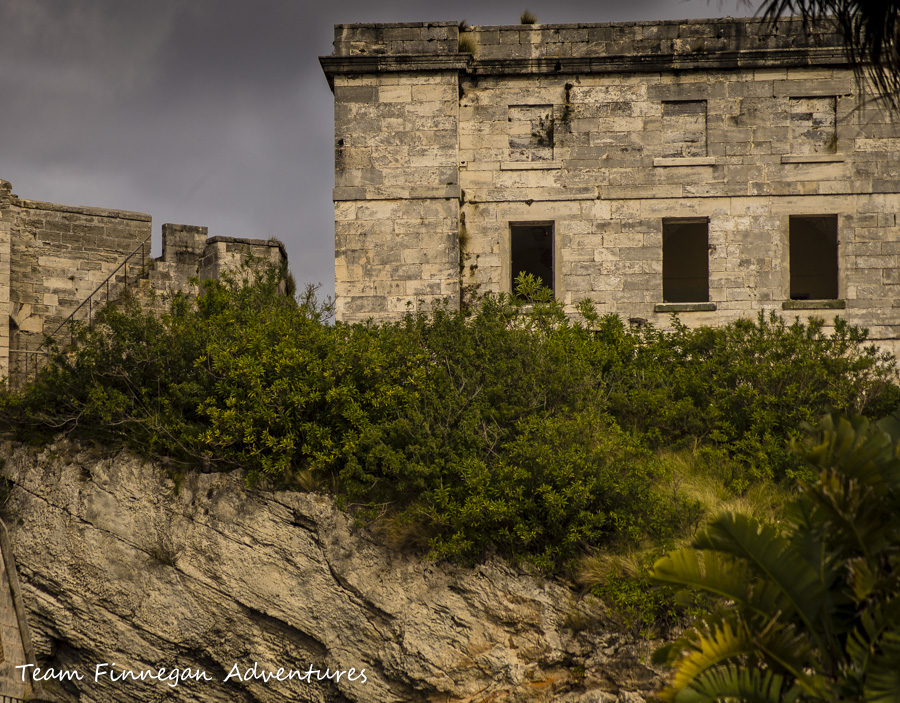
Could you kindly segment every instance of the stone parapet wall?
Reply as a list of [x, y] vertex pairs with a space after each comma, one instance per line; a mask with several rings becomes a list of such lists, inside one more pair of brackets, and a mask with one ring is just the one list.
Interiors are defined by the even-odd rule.
[[457, 52], [459, 31], [457, 22], [417, 22], [419, 23], [377, 24], [347, 24], [335, 26], [334, 56], [377, 55], [381, 54], [404, 55], [436, 54], [440, 55]]
[[[126, 257], [151, 236], [151, 219], [149, 215], [117, 210], [67, 206], [12, 197], [4, 218], [9, 218], [10, 277], [10, 372], [15, 373], [24, 360], [23, 352], [36, 350], [44, 342], [44, 335], [52, 333], [74, 309], [94, 291]], [[139, 260], [128, 272], [133, 276], [139, 275]]]
[[216, 236], [208, 239], [198, 265], [199, 280], [218, 279], [225, 274], [240, 275], [244, 266], [249, 265], [255, 268], [271, 265], [278, 265], [287, 260], [287, 256], [283, 244], [275, 239], [267, 240]]
[[[146, 304], [162, 311], [172, 293], [196, 294], [198, 282], [249, 265], [279, 264], [288, 258], [281, 242], [229, 237], [207, 237], [207, 227], [167, 224], [163, 226], [163, 255], [158, 259], [150, 259], [151, 216], [120, 210], [61, 205], [18, 198], [7, 181], [0, 181], [0, 378], [8, 377], [17, 382], [29, 376], [46, 357], [45, 336], [54, 334], [74, 313], [74, 319], [88, 321], [95, 310], [110, 300], [118, 300], [126, 289], [141, 289], [148, 294]], [[65, 325], [55, 339], [61, 345], [69, 343]]]
[[638, 57], [661, 57], [666, 55], [721, 56], [737, 52], [747, 53], [790, 50], [814, 51], [841, 46], [839, 35], [829, 28], [819, 25], [813, 28], [813, 41], [797, 41], [801, 31], [801, 19], [783, 20], [774, 26], [764, 19], [716, 19], [657, 22], [510, 25], [502, 26], [474, 26], [460, 33], [461, 37], [469, 36], [475, 44], [474, 58], [478, 60], [496, 59], [604, 57], [617, 56], [625, 63], [639, 63]]

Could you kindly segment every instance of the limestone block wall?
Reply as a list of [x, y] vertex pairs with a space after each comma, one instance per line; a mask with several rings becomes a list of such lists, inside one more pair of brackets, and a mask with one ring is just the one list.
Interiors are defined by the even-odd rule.
[[[709, 230], [709, 299], [715, 311], [691, 311], [686, 321], [709, 323], [781, 308], [789, 298], [789, 216], [837, 214], [840, 260], [838, 297], [846, 302], [845, 313], [880, 338], [900, 337], [898, 270], [900, 183], [900, 149], [889, 117], [874, 107], [860, 107], [853, 78], [845, 68], [762, 69], [751, 72], [699, 72], [680, 77], [672, 74], [464, 79], [460, 113], [460, 178], [469, 243], [464, 254], [464, 280], [490, 290], [510, 290], [509, 223], [532, 221], [554, 223], [557, 297], [570, 307], [581, 298], [591, 298], [601, 310], [666, 324], [669, 312], [662, 310], [662, 227], [667, 218], [707, 218]], [[551, 162], [527, 164], [505, 160], [508, 137], [507, 105], [536, 101], [554, 106], [554, 156]], [[673, 157], [667, 147], [675, 133], [665, 125], [664, 108], [668, 101], [706, 102], [704, 155]], [[832, 93], [835, 106], [827, 150], [816, 148], [824, 141], [820, 129], [807, 136], [796, 125], [796, 97]]]
[[399, 72], [381, 75], [342, 75], [334, 77], [335, 106], [335, 181], [336, 299], [339, 318], [358, 321], [386, 311], [401, 316], [409, 307], [458, 296], [459, 285], [458, 266], [459, 216], [458, 85], [456, 72], [444, 69], [419, 73]]
[[275, 239], [267, 240], [218, 236], [208, 238], [208, 227], [185, 225], [167, 223], [162, 226], [162, 255], [153, 261], [147, 276], [146, 288], [153, 293], [151, 302], [157, 310], [165, 310], [171, 295], [178, 292], [194, 295], [199, 292], [198, 283], [208, 279], [218, 279], [225, 273], [237, 273], [246, 265], [261, 268], [268, 265], [278, 265], [288, 259], [283, 243]]
[[[393, 317], [404, 311], [390, 295], [390, 280], [410, 297], [416, 285], [415, 271], [392, 272], [378, 261], [401, 248], [393, 223], [403, 204], [374, 216], [369, 202], [383, 182], [343, 188], [348, 169], [363, 169], [375, 179], [388, 177], [394, 193], [413, 187], [420, 181], [387, 113], [407, 115], [423, 109], [413, 91], [380, 92], [379, 86], [440, 76], [448, 91], [455, 77], [459, 203], [456, 213], [461, 249], [448, 242], [442, 252], [458, 257], [456, 280], [484, 291], [510, 291], [512, 283], [512, 229], [524, 226], [544, 227], [553, 243], [546, 252], [555, 295], [572, 312], [578, 299], [591, 298], [600, 310], [667, 326], [673, 310], [688, 324], [717, 323], [772, 310], [790, 316], [844, 316], [889, 345], [900, 336], [900, 222], [900, 127], [858, 88], [835, 33], [820, 27], [812, 38], [803, 34], [799, 21], [784, 21], [775, 29], [758, 19], [609, 24], [484, 26], [456, 32], [467, 41], [440, 56], [437, 41], [426, 42], [431, 25], [418, 29], [429, 53], [414, 56], [388, 39], [392, 25], [337, 26], [334, 56], [320, 59], [334, 87], [337, 143], [335, 205], [339, 318]], [[825, 301], [791, 292], [791, 221], [804, 216], [836, 222], [837, 282]], [[681, 222], [705, 227], [704, 297], [693, 304], [673, 304], [664, 293], [664, 231]], [[422, 219], [418, 241], [429, 247], [440, 246], [439, 228]], [[794, 265], [808, 253], [827, 262], [828, 255], [797, 247]], [[403, 25], [405, 41], [413, 41], [413, 25]]]
[[199, 279], [202, 281], [208, 279], [220, 279], [224, 273], [240, 274], [244, 264], [251, 264], [255, 267], [281, 264], [287, 257], [283, 243], [274, 239], [268, 240], [215, 236], [206, 240], [202, 256], [198, 263]]
[[[151, 217], [145, 214], [98, 208], [68, 206], [19, 198], [12, 195], [1, 216], [10, 224], [6, 238], [10, 248], [10, 286], [8, 319], [11, 330], [8, 341], [10, 372], [15, 372], [26, 356], [22, 352], [38, 348], [45, 338], [115, 269], [124, 258], [151, 236]], [[137, 275], [141, 264], [138, 259], [129, 269], [130, 276]]]
[[[207, 238], [207, 227], [163, 224], [163, 255], [157, 259], [150, 259], [151, 216], [118, 210], [63, 205], [22, 199], [12, 194], [9, 182], [0, 180], [0, 379], [7, 377], [19, 383], [40, 360], [32, 353], [75, 311], [75, 319], [89, 319], [89, 311], [109, 300], [118, 300], [126, 287], [155, 293], [147, 297], [146, 304], [162, 310], [173, 292], [197, 293], [197, 281], [220, 277], [224, 272], [237, 270], [245, 263], [252, 265], [280, 264], [288, 259], [283, 245], [279, 241], [224, 237]], [[68, 341], [62, 331], [56, 340], [63, 345]], [[91, 305], [82, 305], [103, 284], [102, 288], [91, 300]], [[137, 249], [138, 253], [123, 263]]]

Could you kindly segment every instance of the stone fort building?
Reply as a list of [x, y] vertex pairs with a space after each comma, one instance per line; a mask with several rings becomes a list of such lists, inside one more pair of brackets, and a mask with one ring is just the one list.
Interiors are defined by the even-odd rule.
[[335, 234], [338, 319], [393, 318], [439, 299], [458, 301], [462, 287], [475, 285], [482, 291], [510, 291], [519, 271], [538, 274], [570, 312], [585, 297], [601, 311], [666, 327], [674, 311], [689, 325], [718, 323], [773, 310], [787, 316], [841, 316], [870, 329], [870, 337], [896, 351], [900, 330], [900, 128], [878, 104], [861, 95], [837, 34], [821, 27], [806, 36], [799, 20], [784, 20], [775, 28], [760, 19], [726, 19], [705, 21], [467, 27], [448, 22], [335, 26], [334, 54], [320, 59], [335, 99]]
[[45, 336], [53, 334], [74, 312], [74, 319], [87, 321], [98, 306], [120, 297], [126, 288], [164, 296], [179, 291], [197, 291], [192, 279], [218, 278], [223, 271], [238, 269], [244, 261], [286, 262], [286, 253], [281, 242], [227, 237], [207, 237], [207, 227], [165, 224], [162, 229], [162, 257], [150, 258], [151, 216], [140, 213], [89, 207], [75, 207], [20, 198], [11, 192], [11, 183], [0, 179], [0, 379], [8, 377], [15, 382], [26, 376], [26, 364], [40, 364]]

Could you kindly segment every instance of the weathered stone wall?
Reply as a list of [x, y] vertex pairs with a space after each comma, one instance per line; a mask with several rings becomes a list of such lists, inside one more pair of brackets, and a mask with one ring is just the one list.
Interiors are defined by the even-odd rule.
[[162, 231], [162, 256], [154, 260], [147, 278], [147, 286], [154, 296], [157, 309], [163, 309], [171, 295], [178, 292], [192, 294], [199, 293], [198, 283], [208, 279], [217, 279], [227, 272], [232, 273], [239, 272], [244, 265], [259, 267], [270, 265], [278, 265], [287, 260], [287, 255], [282, 243], [277, 240], [267, 240], [216, 236], [208, 238], [207, 227], [172, 224], [164, 224]]
[[[2, 213], [9, 222], [11, 268], [9, 317], [13, 329], [10, 340], [11, 372], [24, 362], [24, 351], [37, 349], [48, 335], [133, 251], [151, 235], [151, 218], [144, 214], [97, 208], [67, 206], [12, 197], [9, 208]], [[130, 268], [131, 275], [138, 275], [139, 261]]]
[[[145, 214], [107, 209], [69, 206], [21, 199], [11, 193], [10, 183], [0, 180], [0, 378], [24, 379], [44, 359], [33, 352], [76, 310], [75, 319], [87, 321], [94, 310], [108, 300], [117, 300], [128, 286], [154, 292], [157, 307], [165, 306], [168, 296], [176, 292], [197, 293], [196, 280], [219, 277], [223, 272], [240, 268], [243, 263], [262, 264], [286, 262], [286, 253], [281, 242], [227, 237], [208, 237], [206, 227], [167, 224], [163, 226], [163, 255], [158, 259], [150, 259], [151, 216]], [[100, 284], [104, 284], [88, 304], [83, 304]], [[122, 262], [137, 250], [124, 267]], [[65, 345], [67, 337], [56, 340]]]
[[396, 316], [405, 313], [408, 303], [458, 297], [459, 184], [458, 179], [458, 121], [457, 76], [451, 70], [425, 74], [405, 73], [336, 77], [335, 182], [336, 295], [339, 316], [346, 320], [364, 319], [386, 311]]
[[[862, 98], [835, 35], [825, 30], [805, 38], [797, 21], [783, 22], [775, 32], [760, 20], [727, 20], [583, 25], [526, 25], [470, 28], [458, 35], [466, 38], [466, 52], [438, 53], [434, 26], [421, 25], [427, 56], [402, 55], [416, 27], [404, 25], [403, 40], [389, 31], [394, 25], [337, 26], [335, 55], [321, 61], [335, 87], [336, 131], [347, 145], [370, 144], [397, 138], [396, 127], [372, 122], [359, 129], [354, 116], [388, 109], [380, 93], [356, 94], [352, 106], [338, 86], [350, 77], [358, 84], [441, 75], [449, 90], [450, 71], [436, 71], [456, 61], [459, 209], [461, 283], [493, 291], [511, 290], [510, 224], [543, 222], [553, 229], [553, 289], [570, 311], [579, 299], [591, 298], [599, 310], [666, 326], [674, 308], [688, 324], [715, 323], [772, 310], [789, 315], [833, 315], [833, 307], [853, 322], [868, 326], [874, 339], [900, 339], [900, 222], [900, 128], [875, 104]], [[833, 301], [790, 300], [789, 218], [793, 215], [837, 215], [838, 295]], [[696, 218], [708, 221], [708, 300], [702, 305], [669, 305], [663, 296], [663, 226], [668, 218]], [[354, 230], [353, 256], [390, 258], [403, 247], [389, 225], [392, 213], [366, 213], [374, 192], [335, 189], [336, 230]], [[338, 268], [339, 315], [346, 319], [394, 316], [403, 309], [368, 282], [391, 273], [375, 261], [366, 268]], [[387, 171], [402, 175], [410, 165], [409, 153], [392, 146], [368, 153], [367, 174], [376, 181]], [[419, 109], [415, 96], [405, 95], [389, 109], [407, 113]], [[420, 242], [435, 236], [436, 229], [424, 221], [419, 224]], [[397, 275], [412, 298], [414, 270]], [[347, 241], [337, 236], [337, 261], [347, 257]], [[416, 180], [393, 182], [398, 190]]]
[[225, 273], [240, 273], [242, 266], [251, 263], [256, 266], [277, 265], [286, 260], [284, 246], [280, 241], [216, 236], [208, 239], [198, 266], [200, 280], [218, 279]]

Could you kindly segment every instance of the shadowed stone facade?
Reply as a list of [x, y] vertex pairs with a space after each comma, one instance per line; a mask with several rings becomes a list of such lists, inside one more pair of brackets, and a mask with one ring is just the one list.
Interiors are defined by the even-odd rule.
[[[63, 205], [22, 199], [11, 192], [10, 182], [0, 180], [0, 377], [17, 378], [23, 371], [24, 361], [44, 340], [115, 271], [109, 282], [109, 298], [115, 300], [127, 286], [163, 294], [197, 291], [192, 279], [218, 278], [221, 272], [238, 268], [242, 261], [256, 260], [278, 263], [287, 259], [281, 242], [227, 237], [207, 237], [206, 227], [163, 224], [161, 258], [150, 259], [151, 216], [145, 214], [99, 208]], [[91, 302], [101, 303], [106, 300], [105, 284]], [[87, 305], [77, 312], [77, 319], [86, 319], [90, 313]], [[116, 273], [126, 256], [139, 252]], [[139, 250], [145, 242], [143, 259]]]
[[799, 21], [784, 21], [775, 29], [757, 18], [613, 24], [484, 26], [460, 29], [454, 22], [336, 26], [333, 56], [320, 58], [335, 97], [335, 188], [336, 288], [339, 320], [389, 319], [440, 299], [458, 301], [461, 287], [473, 285], [482, 291], [510, 291], [517, 271], [539, 274], [571, 312], [579, 299], [590, 298], [600, 310], [667, 326], [673, 310], [688, 324], [713, 324], [772, 310], [790, 316], [841, 316], [870, 328], [871, 337], [894, 349], [900, 332], [900, 129], [878, 105], [862, 99], [837, 35], [821, 28], [806, 37]]

